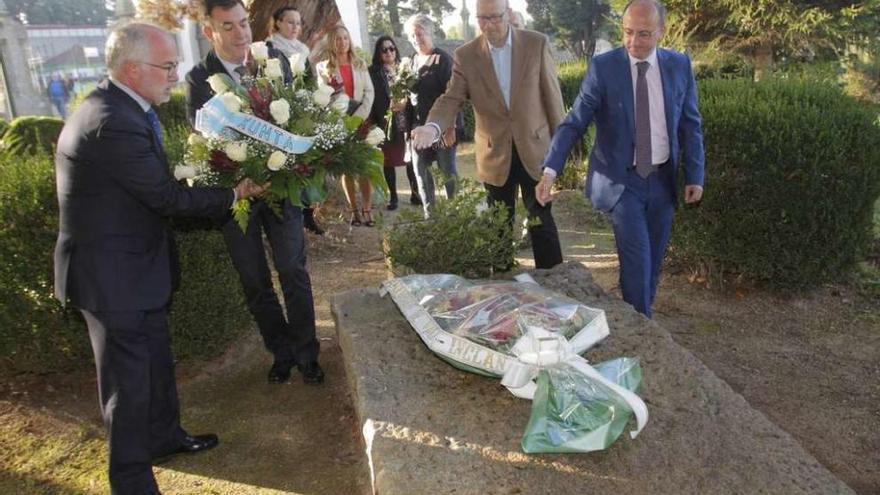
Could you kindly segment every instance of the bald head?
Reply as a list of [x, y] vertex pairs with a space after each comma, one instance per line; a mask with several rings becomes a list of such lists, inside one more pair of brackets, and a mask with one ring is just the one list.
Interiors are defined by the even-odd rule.
[[635, 8], [642, 16], [646, 13], [656, 16], [655, 18], [660, 26], [665, 26], [666, 10], [662, 3], [656, 0], [632, 0], [625, 5], [623, 12], [623, 17], [626, 17], [631, 8]]

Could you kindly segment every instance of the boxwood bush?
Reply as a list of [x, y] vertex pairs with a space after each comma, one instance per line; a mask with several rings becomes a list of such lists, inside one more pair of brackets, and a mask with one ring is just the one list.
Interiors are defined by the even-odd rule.
[[4, 154], [16, 156], [31, 155], [39, 153], [53, 154], [55, 145], [64, 122], [60, 118], [37, 116], [23, 116], [13, 120], [6, 131], [2, 136]]
[[[514, 234], [507, 222], [507, 210], [499, 204], [489, 208], [485, 207], [486, 191], [472, 180], [460, 179], [456, 196], [448, 201], [439, 197], [430, 219], [425, 220], [420, 209], [403, 209], [392, 224], [382, 225], [384, 240], [383, 248], [387, 261], [396, 273], [450, 273], [472, 278], [488, 277], [492, 274], [509, 270], [515, 265], [515, 255], [520, 242], [519, 236]], [[438, 175], [434, 180], [442, 182], [442, 177]], [[524, 211], [520, 211], [517, 218], [522, 218]]]
[[675, 221], [669, 255], [688, 264], [706, 267], [717, 273], [732, 273], [777, 287], [804, 288], [831, 281], [851, 270], [872, 235], [873, 206], [880, 193], [880, 122], [877, 109], [848, 98], [835, 86], [797, 80], [772, 80], [756, 84], [747, 80], [707, 80], [700, 82], [700, 99], [707, 158], [707, 183], [702, 203], [697, 208], [681, 208]]
[[[58, 227], [57, 204], [52, 158], [46, 154], [38, 154], [24, 159], [7, 159], [0, 163], [0, 259], [4, 260], [0, 266], [0, 371], [5, 373], [62, 371], [93, 366], [87, 330], [77, 310], [63, 308], [53, 297], [53, 253]], [[172, 342], [177, 357], [209, 356], [222, 350], [250, 324], [237, 276], [229, 260], [220, 232], [187, 230], [176, 235], [180, 253], [183, 286], [175, 295], [171, 313]]]

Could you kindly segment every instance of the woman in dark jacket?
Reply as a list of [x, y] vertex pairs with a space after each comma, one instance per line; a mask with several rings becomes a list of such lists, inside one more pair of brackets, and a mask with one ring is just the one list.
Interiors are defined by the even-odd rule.
[[[405, 102], [391, 102], [390, 84], [396, 73], [400, 57], [394, 40], [388, 36], [382, 36], [376, 41], [371, 65], [369, 71], [374, 88], [374, 98], [369, 118], [371, 122], [386, 132], [390, 131], [386, 137], [386, 141], [380, 146], [384, 155], [384, 175], [390, 191], [390, 198], [386, 209], [395, 210], [398, 205], [398, 197], [396, 185], [396, 167], [405, 166], [411, 189], [411, 203], [420, 204], [417, 182], [411, 161], [406, 161], [406, 134], [409, 128]], [[390, 106], [392, 110], [392, 122], [389, 129], [386, 115]]]
[[[424, 14], [416, 14], [409, 18], [404, 25], [405, 32], [410, 42], [416, 50], [411, 62], [413, 71], [418, 75], [418, 81], [409, 99], [408, 108], [411, 128], [424, 125], [431, 108], [437, 98], [445, 92], [447, 84], [452, 74], [452, 58], [448, 53], [434, 46], [433, 38], [434, 22]], [[416, 152], [415, 167], [421, 196], [424, 204], [426, 218], [435, 200], [435, 185], [429, 167], [435, 160], [446, 178], [445, 187], [447, 198], [452, 198], [455, 193], [456, 165], [455, 126], [442, 132], [441, 143], [429, 149]]]

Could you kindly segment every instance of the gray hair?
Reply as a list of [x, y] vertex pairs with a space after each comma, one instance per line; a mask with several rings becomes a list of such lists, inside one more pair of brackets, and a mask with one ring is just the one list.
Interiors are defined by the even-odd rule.
[[632, 0], [627, 3], [622, 12], [622, 16], [625, 16], [627, 11], [632, 5], [637, 4], [645, 4], [653, 6], [655, 10], [658, 15], [659, 21], [659, 26], [665, 26], [666, 10], [665, 6], [661, 2], [657, 0]]
[[404, 28], [404, 33], [409, 34], [414, 33], [415, 26], [418, 26], [425, 30], [432, 40], [434, 39], [435, 22], [425, 14], [419, 13], [411, 16], [405, 21]]
[[141, 21], [136, 21], [123, 24], [112, 29], [108, 37], [105, 47], [105, 61], [110, 73], [114, 74], [121, 69], [123, 64], [127, 62], [144, 60], [151, 49], [150, 38], [157, 34], [171, 37], [171, 33], [156, 25]]

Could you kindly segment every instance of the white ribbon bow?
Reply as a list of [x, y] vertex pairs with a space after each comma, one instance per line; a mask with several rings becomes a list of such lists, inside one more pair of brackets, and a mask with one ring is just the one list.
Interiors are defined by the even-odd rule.
[[563, 337], [540, 328], [529, 326], [526, 334], [517, 341], [511, 351], [519, 360], [509, 364], [501, 382], [515, 396], [531, 400], [534, 396], [537, 387], [535, 379], [541, 369], [554, 367], [564, 363], [590, 378], [603, 384], [621, 397], [629, 406], [636, 416], [637, 428], [629, 434], [634, 439], [644, 427], [648, 419], [648, 410], [642, 399], [632, 392], [605, 378], [574, 351], [570, 342]]

